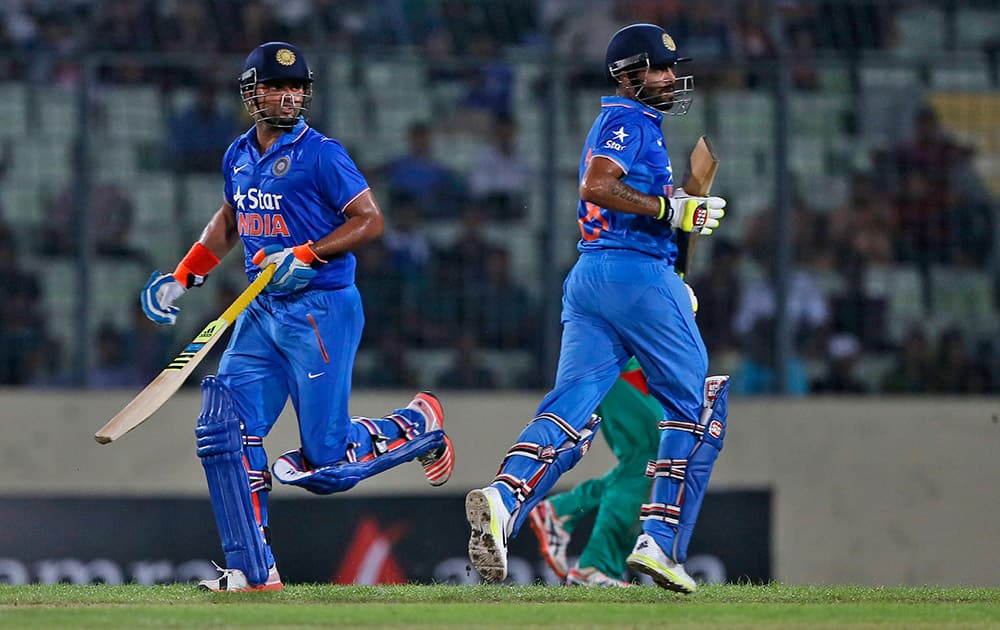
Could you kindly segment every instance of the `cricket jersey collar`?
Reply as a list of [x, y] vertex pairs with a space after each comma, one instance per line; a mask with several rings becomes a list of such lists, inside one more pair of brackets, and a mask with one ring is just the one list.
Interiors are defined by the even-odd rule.
[[[273, 153], [277, 149], [286, 145], [292, 144], [302, 137], [309, 128], [308, 124], [304, 120], [300, 118], [296, 125], [286, 133], [283, 133], [269, 150], [269, 153]], [[256, 126], [252, 125], [242, 136], [242, 141], [245, 147], [252, 150], [254, 154], [259, 156], [256, 140]]]
[[660, 112], [637, 101], [623, 97], [617, 96], [604, 96], [601, 100], [601, 104], [602, 108], [623, 107], [635, 109], [655, 120], [658, 124], [662, 122], [663, 114]]

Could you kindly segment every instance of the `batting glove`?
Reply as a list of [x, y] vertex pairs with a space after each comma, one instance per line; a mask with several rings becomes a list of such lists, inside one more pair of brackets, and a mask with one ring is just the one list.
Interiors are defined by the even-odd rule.
[[155, 270], [145, 284], [140, 296], [142, 309], [147, 318], [158, 324], [174, 325], [179, 309], [173, 305], [176, 300], [187, 291], [185, 287], [171, 274], [163, 274]]
[[[720, 226], [720, 221], [725, 215], [726, 200], [720, 197], [694, 197], [686, 194], [683, 188], [677, 188], [670, 199], [661, 198], [664, 202], [668, 201], [670, 208], [669, 217], [657, 217], [663, 220], [669, 220], [671, 226], [684, 232], [708, 235]], [[667, 214], [664, 207], [663, 214]]]
[[289, 248], [283, 248], [277, 244], [267, 246], [257, 251], [253, 258], [253, 263], [262, 269], [274, 263], [276, 267], [273, 278], [265, 288], [264, 292], [294, 292], [303, 289], [318, 273], [316, 266], [326, 262], [320, 258], [310, 246], [313, 241], [309, 241], [301, 245]]

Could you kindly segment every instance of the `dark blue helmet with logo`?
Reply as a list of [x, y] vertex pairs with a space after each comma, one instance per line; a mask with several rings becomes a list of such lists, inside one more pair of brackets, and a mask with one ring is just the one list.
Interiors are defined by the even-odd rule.
[[[613, 35], [606, 49], [605, 67], [607, 74], [614, 82], [621, 84], [640, 79], [637, 73], [651, 68], [672, 67], [678, 63], [690, 61], [689, 57], [679, 57], [675, 42], [664, 29], [656, 25], [643, 23], [630, 25], [621, 29]], [[693, 77], [676, 77], [666, 92], [663, 87], [636, 83], [636, 99], [651, 107], [663, 112], [677, 115], [686, 113], [690, 105]], [[641, 95], [643, 88], [647, 91], [647, 95]], [[656, 87], [657, 95], [650, 94]]]
[[[247, 56], [239, 79], [241, 95], [245, 106], [253, 119], [279, 127], [293, 127], [300, 116], [305, 117], [311, 100], [312, 92], [313, 74], [306, 61], [305, 56], [299, 48], [286, 42], [275, 41], [262, 44], [256, 48]], [[274, 115], [268, 116], [263, 106], [256, 97], [257, 84], [270, 82], [299, 82], [303, 85], [304, 95], [297, 115], [291, 118]]]

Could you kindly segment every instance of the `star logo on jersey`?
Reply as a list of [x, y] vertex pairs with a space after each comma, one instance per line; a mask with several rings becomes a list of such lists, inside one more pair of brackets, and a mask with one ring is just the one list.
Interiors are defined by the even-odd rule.
[[624, 126], [622, 126], [612, 134], [618, 141], [620, 143], [624, 142], [625, 138], [629, 136], [624, 130]]
[[656, 142], [657, 145], [661, 147], [663, 147], [663, 140], [658, 138]]
[[246, 199], [246, 195], [241, 192], [241, 188], [239, 186], [234, 195], [234, 199], [236, 203], [237, 207], [240, 211], [244, 211], [244, 200]]

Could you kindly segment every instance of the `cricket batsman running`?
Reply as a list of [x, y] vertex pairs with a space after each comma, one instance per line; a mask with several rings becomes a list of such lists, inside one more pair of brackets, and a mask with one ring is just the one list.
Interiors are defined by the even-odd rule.
[[607, 45], [605, 70], [616, 87], [616, 96], [602, 98], [601, 110], [585, 142], [580, 163], [578, 221], [581, 232], [580, 256], [564, 283], [561, 351], [554, 388], [545, 396], [534, 417], [505, 456], [493, 483], [466, 495], [466, 516], [471, 528], [468, 556], [480, 575], [488, 581], [502, 581], [507, 575], [507, 544], [560, 477], [587, 452], [601, 421], [593, 412], [614, 384], [630, 357], [634, 355], [645, 372], [650, 392], [665, 409], [650, 502], [641, 507], [642, 530], [627, 561], [629, 567], [650, 575], [661, 587], [687, 593], [697, 588], [684, 569], [688, 545], [713, 464], [722, 444], [725, 431], [727, 383], [720, 387], [713, 408], [703, 407], [708, 355], [695, 322], [688, 290], [673, 269], [677, 254], [674, 229], [708, 235], [720, 225], [726, 203], [721, 197], [692, 197], [674, 186], [670, 161], [661, 129], [663, 116], [685, 114], [691, 104], [692, 76], [675, 76], [675, 67], [686, 59], [679, 56], [673, 39], [659, 25], [635, 24], [618, 31]]
[[[145, 315], [159, 324], [174, 324], [178, 313], [175, 303], [187, 290], [201, 285], [223, 256], [242, 240], [247, 275], [251, 280], [272, 263], [277, 269], [264, 291], [239, 317], [216, 374], [202, 381], [203, 403], [196, 429], [197, 451], [204, 469], [226, 563], [219, 578], [200, 582], [200, 588], [216, 591], [281, 590], [282, 584], [270, 546], [267, 501], [273, 477], [321, 495], [346, 490], [368, 477], [416, 457], [432, 487], [446, 483], [455, 462], [451, 443], [443, 430], [443, 408], [434, 394], [419, 392], [409, 404], [380, 418], [351, 417], [348, 412], [352, 369], [364, 322], [360, 296], [355, 285], [356, 260], [351, 251], [383, 234], [383, 215], [367, 183], [341, 144], [309, 127], [305, 120], [312, 96], [313, 75], [300, 48], [284, 42], [266, 42], [247, 56], [239, 82], [240, 95], [254, 125], [231, 144], [223, 159], [224, 200], [196, 242], [170, 275], [154, 272], [141, 293]], [[290, 396], [297, 416], [302, 448], [281, 455], [270, 470], [263, 442]]]

